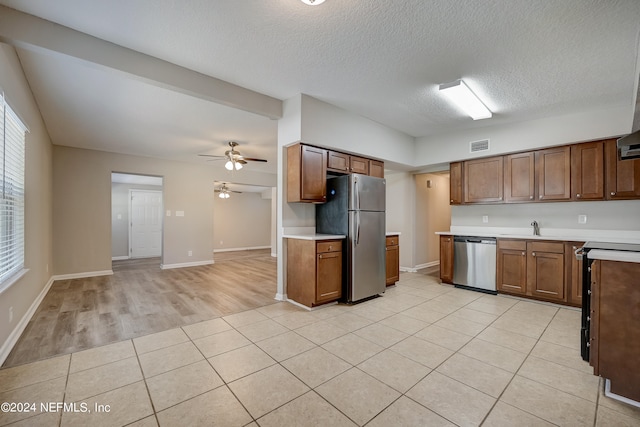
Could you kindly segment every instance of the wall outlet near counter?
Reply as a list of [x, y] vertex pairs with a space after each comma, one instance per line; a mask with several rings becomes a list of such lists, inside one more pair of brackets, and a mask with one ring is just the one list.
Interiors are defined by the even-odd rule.
[[578, 215], [578, 223], [581, 224], [586, 224], [587, 222], [587, 215], [586, 215], [580, 214], [582, 215]]
[[488, 215], [483, 215], [482, 217], [482, 221], [483, 223], [487, 223], [489, 222], [489, 218]]
[[190, 251], [192, 250], [188, 251], [188, 256], [191, 257], [192, 255], [192, 251]]

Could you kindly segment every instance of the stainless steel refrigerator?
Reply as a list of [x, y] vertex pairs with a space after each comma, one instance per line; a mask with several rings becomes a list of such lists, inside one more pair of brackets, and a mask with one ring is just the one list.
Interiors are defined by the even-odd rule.
[[316, 207], [316, 232], [326, 234], [342, 234], [347, 236], [347, 241], [343, 266], [343, 276], [345, 287], [343, 294], [349, 302], [355, 302], [384, 292], [386, 288], [385, 267], [385, 215], [386, 183], [385, 179], [356, 174], [351, 174], [327, 179], [327, 202]]

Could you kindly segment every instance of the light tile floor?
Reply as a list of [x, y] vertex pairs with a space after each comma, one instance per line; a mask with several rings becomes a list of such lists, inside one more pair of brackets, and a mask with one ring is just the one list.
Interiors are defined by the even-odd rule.
[[640, 426], [640, 410], [603, 396], [603, 383], [579, 357], [579, 310], [501, 296], [493, 296], [452, 288], [427, 275], [402, 273], [400, 282], [382, 297], [355, 306], [337, 305], [306, 311], [288, 303], [280, 303], [176, 329], [0, 371], [0, 402], [13, 402], [17, 412], [0, 412], [0, 425], [25, 426], [292, 426], [454, 426], [548, 426]]

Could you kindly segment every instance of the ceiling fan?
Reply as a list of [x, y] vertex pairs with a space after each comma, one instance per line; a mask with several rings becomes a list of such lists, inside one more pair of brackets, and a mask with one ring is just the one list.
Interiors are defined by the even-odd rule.
[[224, 155], [217, 155], [199, 154], [199, 156], [206, 157], [210, 157], [215, 159], [213, 160], [227, 160], [225, 167], [228, 170], [240, 170], [247, 161], [266, 162], [268, 161], [264, 159], [252, 158], [243, 156], [240, 152], [235, 149], [239, 144], [233, 140], [228, 143], [231, 148], [230, 150], [225, 151]]
[[226, 199], [230, 197], [230, 193], [236, 193], [240, 194], [243, 192], [232, 190], [230, 190], [226, 185], [226, 183], [222, 183], [221, 187], [218, 189], [213, 190], [217, 193], [219, 193], [218, 197], [224, 199]]

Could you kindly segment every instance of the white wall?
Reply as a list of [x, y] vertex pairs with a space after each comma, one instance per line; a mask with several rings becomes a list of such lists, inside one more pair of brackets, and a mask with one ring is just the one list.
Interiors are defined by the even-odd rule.
[[[39, 296], [48, 287], [53, 269], [52, 244], [52, 203], [53, 197], [51, 180], [52, 172], [52, 145], [38, 108], [25, 77], [15, 50], [10, 46], [0, 43], [0, 90], [3, 90], [8, 103], [29, 129], [26, 135], [25, 160], [25, 267], [29, 271], [10, 287], [0, 293], [0, 364], [2, 363], [28, 321]], [[13, 308], [13, 320], [9, 321], [9, 310]]]
[[416, 235], [415, 230], [416, 218], [415, 191], [415, 182], [411, 174], [404, 172], [395, 172], [385, 174], [387, 191], [386, 194], [386, 230], [392, 232], [400, 232], [400, 267], [403, 269], [412, 269], [415, 265], [415, 239]]
[[[526, 150], [550, 146], [601, 139], [625, 134], [630, 131], [629, 106], [534, 120], [505, 125], [491, 125], [471, 130], [456, 131], [441, 135], [430, 136], [416, 139], [416, 147], [414, 165], [430, 165], [453, 161]], [[490, 151], [473, 154], [469, 153], [469, 142], [483, 139], [490, 139]]]
[[271, 239], [271, 200], [263, 198], [260, 193], [250, 192], [239, 193], [232, 193], [228, 199], [222, 199], [215, 195], [213, 214], [214, 251], [229, 250], [240, 250], [254, 248], [270, 247]]

